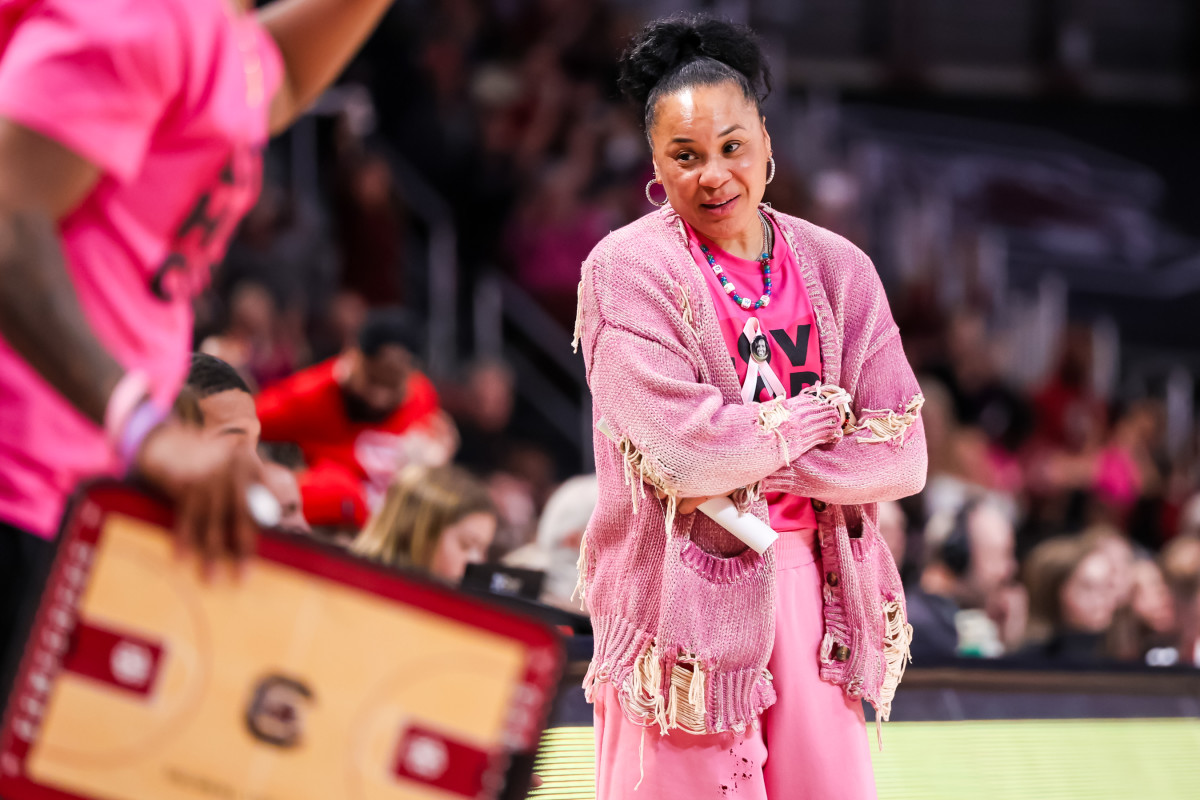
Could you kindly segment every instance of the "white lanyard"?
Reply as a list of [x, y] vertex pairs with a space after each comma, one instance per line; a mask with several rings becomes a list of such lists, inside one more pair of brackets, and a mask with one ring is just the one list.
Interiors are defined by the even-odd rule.
[[760, 374], [772, 398], [785, 396], [786, 392], [781, 382], [772, 369], [768, 361], [770, 354], [769, 344], [757, 318], [751, 317], [744, 326], [743, 333], [749, 344], [749, 354], [745, 378], [742, 388], [742, 397], [745, 404], [757, 400], [755, 391]]

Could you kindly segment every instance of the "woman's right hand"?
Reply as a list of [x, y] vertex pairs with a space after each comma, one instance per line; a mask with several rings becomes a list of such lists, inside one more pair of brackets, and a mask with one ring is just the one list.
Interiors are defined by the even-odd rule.
[[[690, 514], [696, 511], [698, 507], [713, 497], [693, 497], [691, 498], [679, 498], [676, 513], [684, 515]], [[667, 494], [658, 488], [654, 487], [655, 496], [660, 500], [667, 499]]]
[[153, 430], [144, 440], [136, 458], [136, 470], [149, 482], [174, 502], [177, 546], [182, 553], [198, 552], [201, 556], [206, 574], [211, 575], [218, 561], [228, 555], [238, 567], [254, 554], [258, 527], [253, 518], [247, 500], [247, 491], [251, 485], [262, 481], [262, 467], [253, 450], [234, 440], [205, 438], [194, 428], [170, 421]]

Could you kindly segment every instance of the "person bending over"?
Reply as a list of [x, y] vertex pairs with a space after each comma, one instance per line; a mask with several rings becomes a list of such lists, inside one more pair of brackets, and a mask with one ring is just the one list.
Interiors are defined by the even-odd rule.
[[356, 347], [271, 386], [257, 396], [257, 410], [265, 442], [294, 442], [301, 450], [309, 467], [300, 477], [300, 486], [309, 523], [328, 528], [362, 527], [371, 511], [378, 508], [396, 470], [409, 462], [424, 462], [423, 446], [431, 440], [424, 434], [437, 428], [439, 401], [431, 382], [415, 367], [416, 331], [400, 312], [374, 312], [362, 327]]

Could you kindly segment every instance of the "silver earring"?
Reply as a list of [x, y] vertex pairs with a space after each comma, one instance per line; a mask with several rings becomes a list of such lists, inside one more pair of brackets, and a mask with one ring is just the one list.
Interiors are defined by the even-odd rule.
[[766, 180], [766, 184], [770, 184], [775, 176], [776, 167], [774, 159], [772, 155], [769, 159], [769, 172], [768, 176]]
[[660, 202], [653, 200], [651, 193], [651, 187], [659, 181], [652, 179], [647, 184], [645, 190], [646, 197], [651, 204], [661, 207], [667, 204], [667, 198]]

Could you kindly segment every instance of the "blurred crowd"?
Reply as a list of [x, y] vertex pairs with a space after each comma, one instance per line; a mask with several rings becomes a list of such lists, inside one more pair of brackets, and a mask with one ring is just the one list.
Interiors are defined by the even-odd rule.
[[[399, 4], [347, 79], [355, 88], [313, 130], [322, 168], [309, 195], [289, 168], [296, 137], [273, 146], [262, 198], [245, 222], [198, 315], [197, 349], [233, 366], [229, 384], [194, 388], [201, 406], [227, 391], [252, 397], [253, 435], [296, 513], [291, 524], [385, 562], [414, 566], [456, 583], [471, 562], [491, 561], [546, 573], [542, 599], [569, 608], [580, 538], [595, 498], [595, 479], [572, 476], [578, 461], [545, 440], [546, 425], [520, 401], [515, 371], [502, 360], [455, 352], [453, 372], [432, 368], [422, 334], [428, 313], [429, 232], [401, 173], [410, 169], [446, 203], [456, 223], [461, 296], [487, 271], [502, 270], [569, 331], [580, 263], [601, 236], [650, 210], [642, 191], [652, 172], [638, 120], [616, 97], [615, 58], [641, 14], [601, 0], [450, 0]], [[955, 215], [939, 225], [877, 212], [878, 168], [831, 144], [818, 114], [792, 138], [811, 135], [812, 152], [780, 146], [780, 172], [767, 197], [778, 207], [836, 230], [864, 247], [880, 266], [913, 364], [921, 378], [931, 471], [923, 494], [879, 508], [879, 529], [904, 575], [915, 633], [914, 664], [964, 657], [1200, 666], [1200, 452], [1195, 430], [1168, 432], [1164, 400], [1149, 391], [1102, 390], [1093, 328], [1067, 326], [1039, 343], [1046, 369], [1020, 363], [1002, 320], [1005, 301], [965, 243], [980, 233]], [[905, 265], [888, 264], [897, 226], [904, 230]], [[930, 289], [949, 272], [961, 273], [957, 295]]]
[[[280, 458], [296, 478], [307, 524], [316, 534], [377, 558], [433, 570], [446, 580], [460, 581], [464, 569], [447, 565], [509, 556], [514, 566], [546, 572], [544, 599], [566, 606], [574, 587], [578, 546], [596, 491], [586, 476], [571, 480], [581, 456], [546, 435], [547, 425], [519, 397], [514, 369], [502, 359], [454, 352], [454, 370], [428, 363], [429, 228], [405, 169], [452, 211], [458, 233], [458, 294], [468, 298], [477, 278], [497, 270], [509, 276], [569, 332], [580, 262], [604, 233], [644, 213], [642, 187], [651, 173], [638, 120], [615, 96], [615, 61], [624, 41], [641, 20], [604, 2], [399, 2], [338, 90], [308, 123], [319, 171], [306, 179], [292, 171], [301, 139], [295, 133], [272, 145], [261, 199], [246, 219], [197, 314], [196, 348], [231, 365], [255, 399], [265, 458]], [[466, 519], [471, 532], [456, 558], [435, 558], [438, 541], [457, 541], [456, 525]], [[414, 509], [443, 525], [411, 527]], [[429, 511], [440, 504], [469, 512]]]
[[905, 575], [915, 636], [914, 660], [1011, 655], [1032, 659], [1089, 663], [1117, 661], [1162, 665], [1200, 665], [1200, 496], [1197, 492], [1195, 441], [1168, 441], [1163, 400], [1150, 396], [1104, 400], [1092, 387], [1088, 331], [1072, 328], [1061, 345], [1056, 367], [1034, 391], [1019, 391], [995, 369], [997, 342], [978, 313], [959, 310], [945, 317], [944, 350], [918, 365], [927, 402], [924, 411], [930, 462], [926, 491], [881, 511], [880, 527]]

